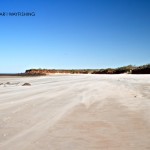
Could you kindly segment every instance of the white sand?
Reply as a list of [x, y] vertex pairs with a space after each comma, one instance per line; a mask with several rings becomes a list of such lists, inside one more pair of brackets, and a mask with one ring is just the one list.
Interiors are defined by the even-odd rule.
[[[53, 75], [55, 76], [41, 77], [0, 77], [0, 83], [10, 82], [10, 84], [0, 85], [0, 150], [150, 150], [150, 75]], [[33, 84], [30, 86], [20, 86], [26, 82]]]

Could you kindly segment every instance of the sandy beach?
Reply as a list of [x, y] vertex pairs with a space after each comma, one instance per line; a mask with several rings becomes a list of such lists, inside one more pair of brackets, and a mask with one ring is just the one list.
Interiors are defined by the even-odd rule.
[[[0, 77], [0, 150], [150, 150], [150, 75], [128, 75], [124, 74], [118, 75], [92, 75], [54, 75], [39, 77]], [[32, 86], [21, 86], [25, 83], [30, 83]]]

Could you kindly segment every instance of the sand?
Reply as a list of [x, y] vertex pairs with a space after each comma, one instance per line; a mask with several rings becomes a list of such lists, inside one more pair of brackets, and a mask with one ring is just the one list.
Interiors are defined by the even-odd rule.
[[[54, 75], [43, 77], [0, 77], [0, 150], [150, 150], [150, 75], [127, 75], [124, 74], [120, 75]], [[25, 83], [30, 83], [32, 86], [21, 86]]]

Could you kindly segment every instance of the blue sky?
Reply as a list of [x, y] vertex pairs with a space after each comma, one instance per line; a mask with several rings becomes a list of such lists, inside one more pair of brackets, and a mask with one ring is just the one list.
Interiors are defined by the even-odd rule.
[[103, 68], [124, 66], [129, 64], [140, 65], [150, 63], [150, 0], [0, 0], [0, 12], [30, 12], [34, 11], [37, 15], [34, 17], [12, 17], [8, 16], [6, 17], [0, 16], [0, 72], [24, 72], [26, 69], [35, 68], [76, 69], [89, 68]]

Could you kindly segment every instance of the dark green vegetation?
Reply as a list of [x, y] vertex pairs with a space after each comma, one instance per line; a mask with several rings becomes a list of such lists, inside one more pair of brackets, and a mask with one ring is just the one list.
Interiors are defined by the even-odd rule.
[[146, 64], [148, 65], [138, 66], [134, 66], [130, 65], [117, 68], [113, 68], [101, 69], [79, 69], [65, 70], [61, 69], [63, 70], [55, 69], [34, 69], [26, 70], [25, 75], [44, 75], [56, 73], [73, 74], [120, 74], [124, 73], [129, 74], [150, 74], [150, 64]]
[[132, 70], [132, 74], [150, 74], [150, 64], [145, 65], [141, 66], [140, 66]]

